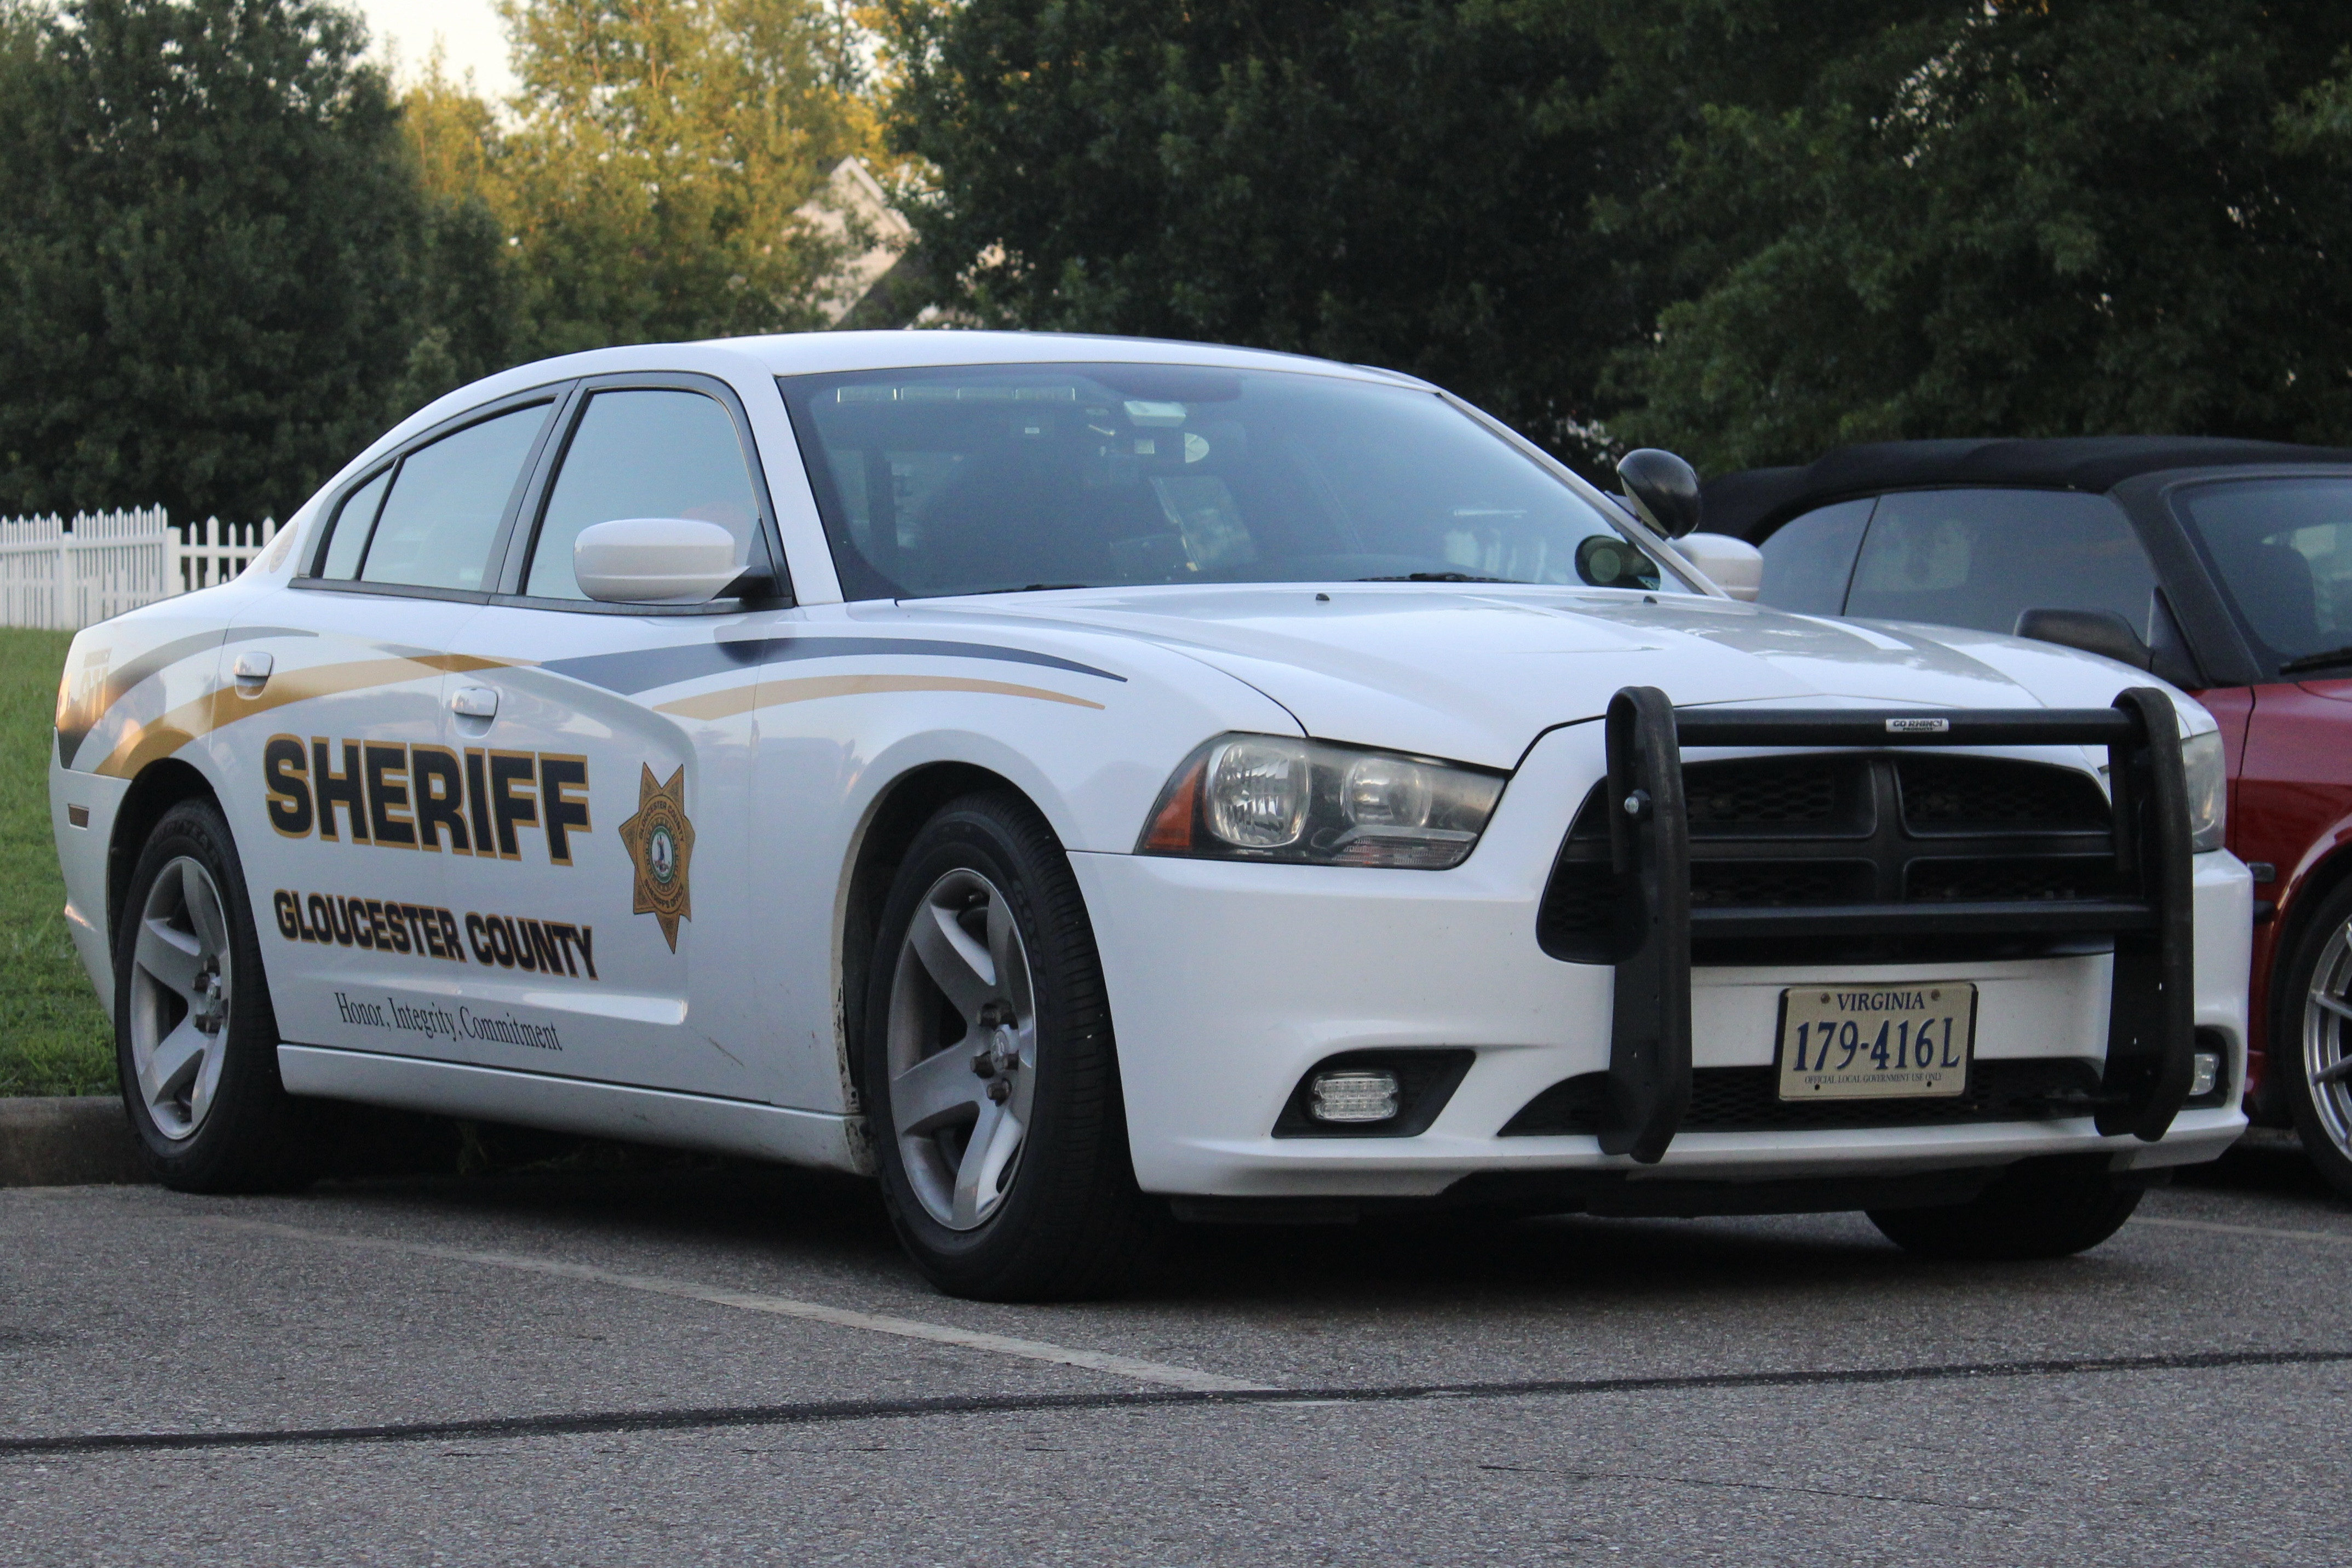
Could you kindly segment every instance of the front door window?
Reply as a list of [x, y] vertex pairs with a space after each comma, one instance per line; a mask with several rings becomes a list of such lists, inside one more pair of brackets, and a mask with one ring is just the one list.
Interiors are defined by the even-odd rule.
[[759, 515], [734, 423], [722, 404], [702, 393], [669, 389], [624, 389], [594, 392], [579, 419], [545, 508], [526, 580], [525, 593], [532, 597], [583, 600], [574, 574], [572, 547], [581, 531], [595, 523], [630, 517], [677, 517], [717, 523], [734, 534], [739, 566], [747, 562]]
[[2144, 639], [2150, 638], [2156, 573], [2129, 522], [2115, 502], [2104, 496], [2058, 491], [1958, 489], [1891, 493], [1879, 497], [1855, 566], [1844, 613], [1858, 618], [1916, 622], [2010, 634], [2023, 611], [2039, 608], [2108, 611], [2120, 615]]

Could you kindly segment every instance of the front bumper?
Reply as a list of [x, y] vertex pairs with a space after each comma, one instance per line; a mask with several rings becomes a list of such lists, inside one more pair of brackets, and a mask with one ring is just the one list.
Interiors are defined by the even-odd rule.
[[[1603, 768], [1598, 724], [1555, 731], [1530, 751], [1471, 859], [1445, 873], [1252, 864], [1097, 853], [1073, 854], [1110, 987], [1135, 1170], [1149, 1192], [1213, 1197], [1432, 1197], [1468, 1177], [1494, 1172], [1619, 1171], [1633, 1181], [1752, 1181], [1882, 1176], [1999, 1166], [2038, 1155], [2108, 1152], [2119, 1169], [2144, 1169], [2216, 1158], [2246, 1125], [2237, 1104], [2179, 1112], [2160, 1141], [2098, 1134], [2090, 1116], [2021, 1123], [1762, 1133], [1681, 1132], [1654, 1166], [1603, 1153], [1594, 1135], [1501, 1137], [1500, 1129], [1537, 1094], [1565, 1079], [1611, 1067], [1613, 970], [1550, 958], [1536, 946], [1535, 911], [1570, 816]], [[1977, 1060], [2105, 1056], [2112, 956], [2091, 956], [1968, 964], [1694, 970], [1691, 997], [1694, 1067], [1765, 1066], [1772, 1062], [1779, 991], [1789, 985], [1967, 978], [1979, 985]], [[1426, 1132], [1409, 1137], [1274, 1137], [1272, 1129], [1300, 1078], [1319, 1061], [1344, 1051], [1403, 1047], [1466, 1047], [1476, 1053], [1469, 1072]], [[2242, 1085], [2252, 884], [2242, 865], [2224, 852], [2193, 857], [2194, 1023], [2228, 1041], [2230, 1084]]]

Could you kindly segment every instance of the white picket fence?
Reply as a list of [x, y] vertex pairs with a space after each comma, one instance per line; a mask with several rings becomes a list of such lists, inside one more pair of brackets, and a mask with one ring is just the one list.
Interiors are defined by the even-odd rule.
[[76, 630], [144, 604], [228, 580], [240, 573], [277, 534], [274, 518], [256, 523], [225, 522], [215, 517], [173, 525], [163, 507], [102, 513], [0, 518], [0, 626]]

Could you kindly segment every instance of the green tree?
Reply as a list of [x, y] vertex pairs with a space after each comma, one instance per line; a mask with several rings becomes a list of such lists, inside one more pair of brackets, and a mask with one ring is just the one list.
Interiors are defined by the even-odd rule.
[[[422, 201], [384, 80], [360, 58], [365, 37], [354, 16], [321, 0], [69, 0], [56, 13], [12, 11], [0, 59], [0, 510], [165, 503], [179, 516], [282, 514], [385, 423], [394, 392], [417, 371], [429, 298], [488, 265], [488, 234], [444, 222]], [[424, 361], [483, 359], [480, 325], [459, 320]]]
[[1916, 436], [2138, 433], [2220, 434], [2341, 443], [2352, 438], [2352, 119], [2346, 78], [2352, 12], [2333, 0], [2075, 0], [1898, 8], [1828, 56], [1798, 102], [1779, 112], [1715, 102], [1627, 220], [1687, 292], [1616, 365], [1612, 428], [1627, 439], [1673, 444], [1712, 469], [1805, 459], [1842, 441]]
[[433, 67], [407, 95], [408, 127], [425, 184], [451, 211], [485, 211], [502, 234], [529, 352], [554, 353], [613, 343], [815, 327], [840, 248], [793, 217], [840, 157], [872, 145], [872, 118], [859, 95], [856, 57], [841, 15], [813, 0], [501, 0], [521, 89], [510, 105], [516, 123], [507, 130], [476, 95]]
[[1430, 375], [1582, 459], [1640, 441], [1681, 446], [1713, 468], [1808, 456], [1836, 442], [1880, 436], [2152, 430], [2348, 439], [2352, 207], [2342, 200], [2352, 145], [2352, 12], [2335, 0], [883, 0], [897, 79], [892, 137], [933, 170], [934, 199], [916, 213], [928, 269], [947, 299], [985, 322], [1213, 339], [1381, 362]]
[[1594, 412], [1591, 394], [1601, 362], [1633, 327], [1640, 281], [1591, 227], [1589, 204], [1616, 179], [1627, 139], [1591, 119], [1609, 71], [1584, 6], [1453, 0], [886, 0], [885, 25], [897, 79], [893, 144], [935, 171], [936, 198], [914, 209], [924, 259], [955, 304], [987, 323], [1229, 341], [1386, 364], [1432, 376], [1570, 447]]

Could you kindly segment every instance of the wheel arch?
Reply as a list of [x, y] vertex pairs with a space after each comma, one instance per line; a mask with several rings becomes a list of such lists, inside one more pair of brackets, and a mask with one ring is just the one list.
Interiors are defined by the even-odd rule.
[[2264, 1113], [2277, 1108], [2277, 1089], [2283, 1025], [2293, 1025], [2284, 1016], [2287, 1001], [2284, 991], [2299, 949], [2314, 926], [2318, 912], [2345, 886], [2352, 883], [2352, 829], [2339, 825], [2330, 847], [2295, 874], [2281, 903], [2281, 914], [2270, 948], [2261, 994], [2264, 1075], [2259, 1091]]
[[110, 964], [131, 876], [153, 828], [172, 808], [190, 799], [203, 799], [219, 807], [219, 796], [209, 779], [194, 766], [175, 757], [152, 762], [136, 776], [117, 809], [109, 842], [106, 867], [106, 935]]
[[835, 1051], [847, 1112], [861, 1116], [866, 1100], [856, 1066], [861, 1053], [855, 1048], [865, 1030], [866, 992], [883, 907], [905, 852], [929, 819], [950, 800], [978, 790], [1003, 790], [1045, 814], [1029, 792], [1000, 772], [972, 762], [941, 760], [921, 764], [900, 774], [877, 792], [859, 826], [844, 881], [835, 928]]

